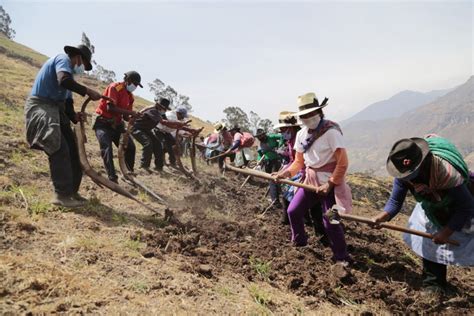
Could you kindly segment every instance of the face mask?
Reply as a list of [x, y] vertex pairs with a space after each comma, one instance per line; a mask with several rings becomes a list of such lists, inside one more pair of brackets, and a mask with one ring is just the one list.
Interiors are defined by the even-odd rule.
[[128, 84], [127, 87], [127, 91], [131, 92], [136, 91], [134, 90], [138, 87], [136, 85], [132, 84]]
[[282, 133], [283, 138], [286, 140], [290, 140], [292, 137], [291, 131], [284, 131], [286, 132]]
[[316, 129], [321, 119], [320, 115], [318, 115], [308, 118], [305, 119], [301, 118], [302, 123], [307, 127], [310, 129]]
[[81, 66], [76, 65], [74, 66], [73, 71], [74, 74], [78, 74], [79, 75], [84, 73], [85, 72], [85, 68], [84, 64], [79, 65]]

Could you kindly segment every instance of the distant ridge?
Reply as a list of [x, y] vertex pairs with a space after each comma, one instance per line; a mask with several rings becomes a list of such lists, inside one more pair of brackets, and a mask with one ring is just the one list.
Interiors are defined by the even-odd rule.
[[445, 89], [443, 90], [435, 90], [425, 93], [409, 90], [405, 90], [396, 94], [388, 99], [371, 104], [353, 116], [348, 119], [343, 121], [342, 124], [345, 125], [351, 122], [367, 120], [375, 121], [380, 120], [399, 117], [407, 112], [434, 101], [444, 95], [453, 90], [454, 89]]

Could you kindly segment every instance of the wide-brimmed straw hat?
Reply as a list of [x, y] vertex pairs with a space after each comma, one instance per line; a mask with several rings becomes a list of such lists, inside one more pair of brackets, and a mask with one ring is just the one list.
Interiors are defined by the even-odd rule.
[[274, 129], [279, 129], [285, 127], [293, 127], [300, 126], [300, 124], [297, 119], [296, 112], [285, 111], [281, 111], [279, 115], [279, 122], [280, 123], [275, 126], [274, 125]]
[[295, 116], [301, 116], [314, 111], [324, 108], [327, 104], [328, 98], [325, 98], [322, 103], [319, 103], [315, 93], [311, 92], [298, 97], [298, 111]]
[[422, 138], [411, 138], [407, 139], [401, 139], [394, 144], [387, 159], [386, 168], [389, 174], [395, 178], [410, 179], [417, 175], [420, 167], [430, 151], [429, 146], [426, 140]]
[[226, 127], [225, 123], [219, 122], [214, 125], [214, 133], [218, 133], [224, 129], [225, 127], [226, 129]]

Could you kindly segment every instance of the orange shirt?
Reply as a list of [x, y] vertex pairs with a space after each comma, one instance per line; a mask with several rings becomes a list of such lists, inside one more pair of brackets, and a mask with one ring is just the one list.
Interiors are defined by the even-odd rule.
[[[105, 90], [103, 94], [104, 95], [114, 100], [115, 106], [127, 110], [132, 110], [134, 99], [133, 94], [127, 91], [126, 87], [126, 83], [122, 82], [117, 82], [115, 83], [111, 83]], [[97, 108], [95, 112], [105, 118], [109, 119], [114, 118], [116, 123], [120, 123], [122, 120], [122, 114], [116, 113], [112, 113], [107, 110], [107, 100], [101, 99]]]

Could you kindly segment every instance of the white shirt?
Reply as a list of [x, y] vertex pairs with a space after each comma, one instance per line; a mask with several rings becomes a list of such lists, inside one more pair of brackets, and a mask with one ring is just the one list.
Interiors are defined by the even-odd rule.
[[[158, 129], [164, 132], [170, 133], [175, 139], [176, 136], [176, 129], [171, 128], [160, 123], [157, 126]], [[182, 120], [178, 120], [177, 117], [176, 111], [167, 111], [166, 114], [166, 119], [170, 121], [184, 121]], [[184, 134], [185, 132], [181, 130], [180, 131], [180, 135]]]
[[[304, 154], [304, 159], [306, 166], [313, 168], [320, 168], [332, 162], [335, 162], [334, 152], [339, 148], [345, 148], [342, 134], [336, 128], [331, 128], [313, 143], [309, 149]], [[297, 134], [294, 148], [297, 152], [304, 153], [303, 145], [309, 137], [307, 127], [303, 127]]]

